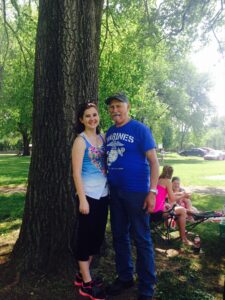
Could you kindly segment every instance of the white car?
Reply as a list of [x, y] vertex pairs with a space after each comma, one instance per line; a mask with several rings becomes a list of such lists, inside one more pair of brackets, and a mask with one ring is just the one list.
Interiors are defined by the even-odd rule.
[[222, 151], [216, 150], [212, 150], [214, 151], [211, 151], [204, 156], [204, 160], [225, 160], [225, 153]]

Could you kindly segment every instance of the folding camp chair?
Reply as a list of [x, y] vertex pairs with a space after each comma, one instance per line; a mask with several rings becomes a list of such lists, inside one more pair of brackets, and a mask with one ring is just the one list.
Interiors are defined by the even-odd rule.
[[218, 223], [218, 219], [220, 221], [224, 216], [225, 215], [221, 212], [213, 211], [202, 211], [204, 212], [192, 213], [191, 216], [192, 216], [194, 221], [189, 223], [187, 223], [186, 228], [188, 229], [192, 229], [196, 227], [198, 225], [204, 222], [209, 221], [209, 220], [213, 222], [215, 219]]
[[[168, 242], [170, 241], [172, 236], [171, 233], [179, 230], [178, 227], [174, 226], [178, 217], [175, 213], [174, 210], [176, 203], [172, 208], [166, 211], [158, 213], [159, 214], [155, 213], [151, 214], [150, 221], [150, 227], [153, 232], [154, 233], [159, 237], [161, 241]], [[196, 227], [198, 225], [209, 220], [211, 221], [216, 220], [222, 219], [224, 215], [223, 213], [214, 211], [206, 211], [204, 212], [194, 213], [190, 214], [193, 218], [193, 219], [192, 223], [187, 221], [186, 225], [186, 229], [189, 231]], [[176, 237], [172, 239], [175, 240], [179, 238], [180, 237]]]
[[175, 214], [174, 209], [176, 205], [175, 203], [172, 208], [166, 211], [162, 212], [162, 211], [155, 213], [150, 214], [150, 227], [152, 232], [153, 230], [153, 234], [155, 233], [160, 239], [162, 241], [169, 242], [171, 238], [171, 232], [174, 231], [175, 226], [174, 226], [176, 223], [177, 217]]

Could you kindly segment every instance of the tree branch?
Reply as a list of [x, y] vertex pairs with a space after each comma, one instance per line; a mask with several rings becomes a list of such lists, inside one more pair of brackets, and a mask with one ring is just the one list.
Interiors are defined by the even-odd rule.
[[[9, 35], [8, 28], [12, 32], [16, 39], [22, 54], [24, 61], [26, 69], [28, 70], [29, 68], [25, 52], [24, 50], [31, 56], [32, 54], [29, 49], [24, 46], [20, 38], [19, 37], [17, 32], [7, 20], [6, 13], [6, 5], [5, 0], [2, 0], [3, 14], [3, 24], [7, 38], [7, 48], [6, 52], [4, 56], [4, 60], [3, 64], [6, 60], [6, 59], [9, 47]], [[16, 10], [19, 16], [19, 8], [16, 2], [17, 1], [11, 0], [11, 2], [13, 6]]]
[[6, 37], [6, 50], [4, 54], [3, 55], [2, 69], [4, 69], [5, 61], [6, 63], [6, 58], [8, 53], [9, 45], [9, 36], [7, 27], [5, 25], [6, 15], [6, 11], [5, 0], [2, 0], [3, 14], [3, 21], [4, 19], [3, 25], [5, 29]]
[[107, 0], [106, 3], [106, 11], [105, 9], [106, 13], [106, 20], [105, 35], [104, 39], [100, 52], [100, 57], [101, 59], [101, 55], [105, 47], [106, 41], [108, 36], [109, 28], [108, 20], [109, 14], [109, 10], [108, 12], [109, 8], [109, 0]]

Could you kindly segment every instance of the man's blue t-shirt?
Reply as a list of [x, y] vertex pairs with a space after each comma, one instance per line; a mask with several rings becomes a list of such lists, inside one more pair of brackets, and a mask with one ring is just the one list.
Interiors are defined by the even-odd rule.
[[150, 187], [150, 169], [148, 161], [146, 157], [146, 151], [153, 149], [156, 147], [152, 134], [149, 128], [143, 124], [135, 120], [131, 120], [123, 126], [119, 127], [114, 126], [110, 127], [106, 134], [107, 165], [108, 167], [107, 175], [109, 184], [119, 188], [123, 191], [136, 192], [148, 192]]

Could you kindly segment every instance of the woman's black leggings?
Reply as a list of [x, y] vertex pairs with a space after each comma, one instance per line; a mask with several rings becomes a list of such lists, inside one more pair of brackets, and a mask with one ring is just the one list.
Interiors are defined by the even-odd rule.
[[[106, 224], [107, 224], [108, 206], [108, 201], [109, 203], [108, 197], [103, 197], [98, 200], [94, 199], [90, 197], [86, 196], [87, 200], [89, 204], [90, 210], [89, 214], [86, 215], [79, 213], [79, 221], [77, 234], [76, 245], [76, 249], [75, 253], [77, 261], [88, 261], [90, 256], [95, 255], [100, 253], [100, 248], [104, 239]], [[79, 199], [76, 200], [79, 201]]]

